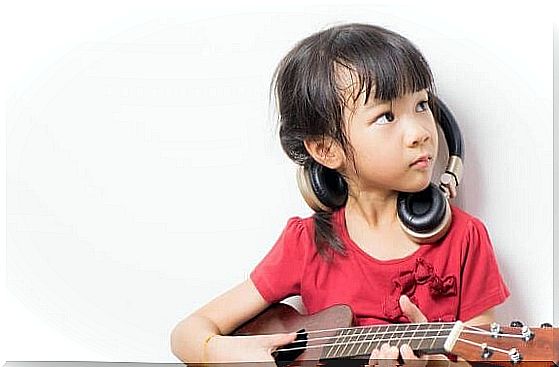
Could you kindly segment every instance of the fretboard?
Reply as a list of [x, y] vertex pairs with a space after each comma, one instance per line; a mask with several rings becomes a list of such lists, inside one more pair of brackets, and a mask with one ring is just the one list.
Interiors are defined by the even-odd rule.
[[396, 324], [361, 327], [346, 328], [340, 331], [335, 337], [331, 338], [323, 350], [321, 359], [352, 358], [368, 358], [375, 348], [380, 349], [383, 343], [388, 343], [392, 346], [399, 347], [404, 344], [408, 344], [415, 351], [421, 353], [444, 353], [444, 344], [456, 323], [422, 323], [420, 324]]

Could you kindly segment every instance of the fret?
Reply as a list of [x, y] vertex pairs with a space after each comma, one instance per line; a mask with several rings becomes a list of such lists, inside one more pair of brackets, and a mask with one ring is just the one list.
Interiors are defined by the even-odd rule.
[[418, 351], [421, 350], [421, 345], [422, 347], [423, 342], [425, 342], [425, 338], [431, 325], [432, 324], [419, 324], [418, 327], [414, 333], [418, 338], [419, 339], [415, 339], [410, 342], [410, 346], [414, 351]]
[[[375, 342], [375, 340], [378, 340], [374, 346], [374, 347], [369, 350], [368, 352], [372, 353], [373, 350], [378, 349], [380, 350], [380, 346], [384, 338], [385, 340], [386, 338], [386, 332], [387, 334], [389, 327], [390, 329], [390, 325], [382, 325], [384, 326], [379, 326], [374, 338], [373, 342]], [[385, 328], [384, 329], [384, 330], [381, 329]]]
[[395, 331], [389, 341], [390, 346], [396, 346], [398, 349], [402, 343], [403, 345], [403, 336], [409, 325], [403, 324], [401, 325], [396, 325], [395, 330]]
[[[432, 350], [434, 346], [437, 339], [436, 340], [436, 336], [438, 336], [440, 332], [440, 326], [439, 326], [436, 331], [436, 333], [433, 338], [433, 335], [429, 335], [432, 337], [432, 341], [428, 349]], [[430, 332], [429, 334], [431, 334]]]
[[375, 348], [380, 350], [382, 344], [387, 343], [391, 346], [399, 347], [404, 344], [408, 344], [414, 351], [425, 352], [444, 352], [444, 344], [453, 327], [454, 323], [424, 323], [420, 324], [392, 324], [367, 327], [359, 327], [344, 329], [327, 343], [334, 344], [325, 347], [322, 356], [327, 359], [362, 356], [369, 356]]
[[366, 344], [366, 347], [363, 353], [366, 354], [370, 355], [375, 348], [375, 347], [372, 346], [376, 339], [381, 339], [381, 335], [380, 330], [381, 330], [381, 326], [374, 326], [369, 328], [369, 335], [368, 339], [370, 340], [368, 344]]
[[[349, 338], [349, 342], [345, 342], [347, 343], [344, 347], [344, 348], [341, 352], [341, 357], [345, 357], [352, 356], [352, 352], [354, 348], [359, 347], [359, 343], [357, 343], [360, 337], [364, 330], [363, 328], [356, 328], [352, 330], [352, 336]], [[346, 349], [349, 348], [346, 352], [345, 348]]]
[[385, 334], [380, 342], [381, 347], [384, 343], [386, 343], [390, 344], [391, 340], [392, 342], [392, 337], [394, 337], [394, 332], [398, 329], [398, 325], [388, 325], [386, 336]]
[[[343, 357], [344, 349], [351, 345], [347, 343], [351, 342], [351, 340], [355, 332], [355, 329], [351, 328], [352, 329], [347, 329], [343, 331], [341, 337], [337, 339], [335, 343], [338, 344], [335, 348], [333, 353], [331, 357], [336, 358]], [[345, 331], [345, 336], [344, 334]]]
[[441, 332], [438, 333], [438, 337], [439, 336], [436, 340], [434, 349], [439, 352], [442, 353], [444, 352], [444, 344], [450, 333], [454, 325], [454, 323], [444, 323], [441, 328]]
[[[406, 344], [410, 345], [413, 340], [412, 338], [415, 336], [415, 333], [419, 325], [420, 324], [407, 324], [407, 326], [404, 332], [401, 336], [400, 342], [398, 346], [399, 347], [404, 344]], [[414, 327], [414, 329], [410, 331], [410, 326]]]
[[451, 327], [452, 326], [448, 326], [454, 324], [443, 323], [441, 324], [433, 324], [438, 326], [433, 332], [431, 336], [433, 340], [432, 341], [428, 348], [431, 352], [444, 352], [444, 342], [447, 336], [449, 335]]
[[324, 358], [328, 359], [329, 358], [333, 358], [337, 356], [337, 353], [341, 346], [342, 340], [345, 336], [344, 334], [347, 332], [350, 332], [351, 329], [344, 329], [334, 338], [333, 339], [331, 344], [335, 344], [334, 345], [328, 346], [327, 349], [326, 353], [324, 353]]
[[335, 340], [335, 338], [331, 338], [333, 339], [329, 339], [327, 344], [322, 351], [321, 356], [321, 358], [329, 358], [329, 355], [332, 349], [332, 346], [329, 344], [333, 344], [333, 340]]
[[409, 324], [397, 324], [399, 325], [395, 325], [394, 335], [390, 338], [389, 342], [390, 346], [396, 346], [398, 349], [403, 343], [403, 341], [405, 333], [409, 327]]
[[[354, 354], [356, 356], [366, 354], [367, 347], [366, 346], [366, 341], [370, 339], [371, 337], [371, 327], [366, 328], [364, 327], [358, 338], [358, 341], [356, 350]], [[363, 349], [363, 352], [360, 351]]]

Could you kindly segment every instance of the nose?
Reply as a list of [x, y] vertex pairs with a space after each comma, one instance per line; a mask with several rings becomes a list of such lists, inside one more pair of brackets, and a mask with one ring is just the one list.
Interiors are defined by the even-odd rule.
[[410, 147], [416, 147], [422, 145], [426, 143], [431, 139], [431, 135], [430, 131], [426, 128], [422, 122], [411, 118], [406, 125], [406, 134], [405, 132], [406, 145]]

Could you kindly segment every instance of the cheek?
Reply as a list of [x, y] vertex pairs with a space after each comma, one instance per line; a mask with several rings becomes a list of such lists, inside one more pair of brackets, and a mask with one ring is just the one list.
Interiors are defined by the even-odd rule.
[[439, 131], [436, 126], [433, 129], [432, 137], [433, 137], [434, 154], [434, 158], [436, 158], [438, 156], [439, 146]]
[[396, 134], [377, 130], [378, 131], [365, 131], [353, 132], [350, 143], [354, 146], [356, 162], [359, 164], [365, 164], [376, 167], [390, 167], [396, 165], [395, 159], [402, 156], [402, 150], [399, 138]]
[[397, 144], [388, 142], [386, 139], [383, 141], [372, 141], [370, 140], [356, 148], [356, 152], [355, 156], [357, 167], [364, 170], [363, 172], [368, 172], [372, 174], [377, 174], [379, 173], [386, 174], [399, 169], [399, 160], [403, 154], [398, 148]]

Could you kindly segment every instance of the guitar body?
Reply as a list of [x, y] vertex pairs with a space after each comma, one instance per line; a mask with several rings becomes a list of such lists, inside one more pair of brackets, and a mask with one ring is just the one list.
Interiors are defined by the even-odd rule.
[[[321, 311], [313, 315], [302, 315], [291, 306], [283, 303], [278, 303], [271, 306], [267, 309], [235, 330], [231, 335], [256, 335], [280, 333], [287, 333], [297, 331], [304, 329], [308, 331], [313, 330], [335, 329], [340, 328], [347, 328], [352, 326], [353, 314], [349, 306], [345, 305], [335, 305]], [[303, 361], [314, 361], [314, 365], [319, 360], [322, 354], [322, 348], [310, 348], [292, 356], [285, 354], [286, 358], [280, 355], [278, 359], [284, 362]], [[321, 335], [323, 337], [334, 337], [337, 331], [333, 330], [330, 332], [326, 332]], [[302, 365], [300, 362], [295, 365]]]

